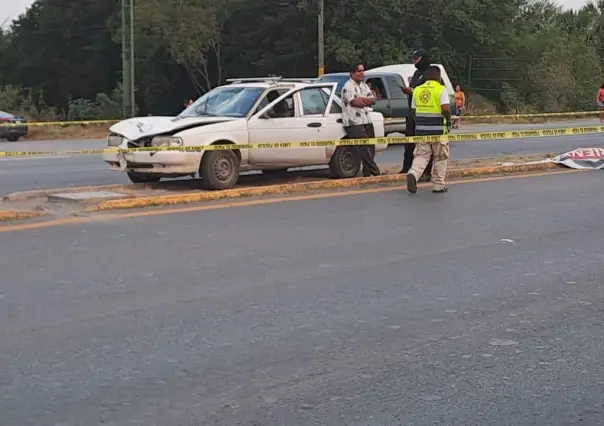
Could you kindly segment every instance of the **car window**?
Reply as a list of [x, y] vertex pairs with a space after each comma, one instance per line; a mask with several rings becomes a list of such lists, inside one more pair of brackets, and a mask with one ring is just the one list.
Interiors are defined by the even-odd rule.
[[299, 91], [302, 103], [303, 111], [303, 115], [323, 115], [325, 112], [327, 106], [327, 102], [329, 98], [324, 91], [320, 88], [309, 88]]
[[369, 86], [376, 97], [376, 100], [384, 99], [388, 99], [388, 95], [384, 85], [383, 79], [380, 77], [366, 78], [366, 82], [368, 86]]
[[[338, 93], [336, 88], [336, 94], [334, 95], [334, 99], [331, 105], [330, 110], [330, 114], [341, 114], [342, 112], [342, 108], [336, 103], [336, 99], [340, 99], [337, 95]], [[329, 88], [322, 88], [321, 92], [323, 97], [324, 98], [326, 103], [328, 103], [330, 94], [331, 94], [331, 89]]]
[[267, 115], [271, 118], [288, 118], [295, 117], [295, 110], [293, 98], [293, 95], [290, 95], [276, 104], [269, 110], [267, 111]]
[[275, 89], [267, 92], [262, 98], [257, 107], [252, 114], [255, 114], [259, 112], [268, 105], [288, 91], [287, 89]]
[[387, 84], [391, 99], [404, 99], [405, 97], [402, 91], [401, 86], [403, 86], [403, 81], [400, 77], [394, 76], [385, 76], [386, 84]]

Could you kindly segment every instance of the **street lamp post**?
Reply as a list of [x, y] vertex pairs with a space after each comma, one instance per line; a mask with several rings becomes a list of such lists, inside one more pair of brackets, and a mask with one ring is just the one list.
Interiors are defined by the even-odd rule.
[[319, 0], [318, 21], [318, 75], [319, 77], [323, 75], [325, 70], [324, 57], [324, 0]]
[[[318, 0], [318, 9], [317, 13], [318, 33], [318, 75], [319, 77], [323, 75], [325, 70], [324, 55], [324, 0]], [[280, 2], [279, 1], [278, 6], [289, 7], [292, 5], [291, 0], [284, 0]], [[303, 7], [305, 8], [307, 7], [306, 2]]]
[[121, 0], [122, 36], [122, 89], [123, 93], [122, 104], [122, 110], [124, 118], [133, 117], [135, 114], [134, 89], [134, 19], [133, 0]]

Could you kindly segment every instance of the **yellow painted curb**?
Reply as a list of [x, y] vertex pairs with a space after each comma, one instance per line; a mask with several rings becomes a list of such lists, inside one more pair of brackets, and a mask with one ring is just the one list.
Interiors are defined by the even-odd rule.
[[[264, 186], [260, 187], [250, 187], [218, 191], [205, 191], [181, 194], [130, 198], [104, 201], [90, 207], [85, 211], [94, 212], [121, 209], [125, 209], [182, 204], [257, 196], [278, 195], [329, 189], [336, 189], [395, 182], [404, 180], [405, 176], [401, 174], [392, 174], [373, 177], [366, 177], [337, 180], [325, 180]], [[447, 179], [482, 176], [497, 174], [526, 173], [562, 168], [554, 163], [538, 163], [536, 164], [524, 164], [505, 166], [494, 166], [466, 169], [450, 170], [447, 174]]]
[[29, 211], [22, 211], [0, 210], [0, 222], [5, 222], [35, 218], [40, 217], [45, 214], [41, 212]]

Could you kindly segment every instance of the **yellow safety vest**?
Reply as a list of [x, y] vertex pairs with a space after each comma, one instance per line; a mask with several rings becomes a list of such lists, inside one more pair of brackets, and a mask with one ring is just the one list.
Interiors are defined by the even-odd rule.
[[415, 119], [416, 123], [415, 132], [416, 136], [429, 135], [442, 135], [447, 133], [446, 121], [442, 113], [440, 102], [440, 97], [442, 90], [446, 90], [445, 86], [436, 81], [430, 80], [418, 86], [413, 91], [413, 98], [415, 105]]

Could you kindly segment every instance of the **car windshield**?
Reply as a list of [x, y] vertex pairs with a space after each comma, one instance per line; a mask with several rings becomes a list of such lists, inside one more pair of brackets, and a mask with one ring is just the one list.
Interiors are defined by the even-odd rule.
[[337, 90], [336, 88], [338, 94], [340, 93], [345, 83], [350, 79], [350, 75], [334, 74], [327, 74], [320, 77], [318, 81], [325, 82], [331, 82], [338, 83], [337, 88]]
[[214, 89], [208, 92], [201, 97], [179, 114], [181, 118], [188, 117], [211, 116], [236, 117], [245, 117], [251, 109], [265, 89], [260, 87], [238, 87], [222, 86]]
[[5, 112], [4, 111], [0, 111], [0, 118], [7, 119], [13, 118], [13, 115]]

